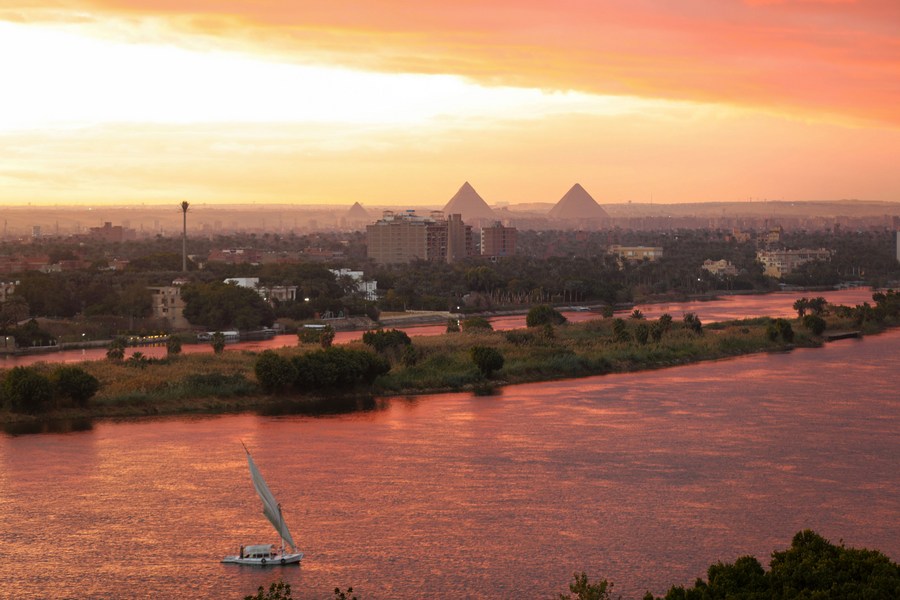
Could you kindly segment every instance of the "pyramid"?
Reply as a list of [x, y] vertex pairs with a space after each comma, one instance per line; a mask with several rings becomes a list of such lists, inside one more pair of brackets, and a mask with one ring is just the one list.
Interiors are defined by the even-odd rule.
[[345, 217], [349, 222], [370, 221], [371, 217], [368, 212], [363, 208], [359, 202], [355, 202], [345, 215]]
[[496, 220], [497, 217], [493, 211], [468, 182], [465, 182], [457, 192], [444, 207], [443, 211], [445, 215], [456, 214], [461, 214], [464, 222], [476, 222], [480, 220]]
[[567, 220], [584, 219], [609, 219], [609, 215], [590, 195], [580, 184], [576, 183], [559, 201], [549, 212], [548, 216], [553, 219]]

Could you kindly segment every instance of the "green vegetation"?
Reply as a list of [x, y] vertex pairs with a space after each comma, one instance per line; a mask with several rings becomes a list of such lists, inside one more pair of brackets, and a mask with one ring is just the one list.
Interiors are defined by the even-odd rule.
[[317, 326], [301, 327], [297, 332], [299, 344], [316, 344], [324, 348], [331, 347], [335, 336], [335, 331], [333, 327], [328, 324], [323, 326]]
[[559, 311], [550, 306], [545, 304], [541, 304], [530, 309], [526, 317], [526, 327], [534, 327], [547, 324], [554, 325], [560, 325], [568, 321]]
[[504, 358], [501, 352], [495, 348], [486, 346], [473, 346], [470, 350], [471, 357], [475, 365], [485, 378], [490, 378], [493, 373], [502, 369], [504, 362]]
[[[411, 394], [466, 390], [486, 391], [486, 379], [494, 386], [664, 367], [750, 353], [818, 346], [823, 343], [821, 323], [809, 319], [822, 319], [829, 331], [856, 329], [869, 334], [900, 323], [900, 294], [891, 290], [873, 294], [874, 306], [867, 303], [854, 307], [824, 306], [821, 317], [810, 313], [797, 320], [760, 318], [703, 325], [691, 313], [678, 323], [667, 314], [654, 321], [645, 319], [603, 319], [498, 332], [476, 328], [457, 334], [415, 338], [415, 344], [403, 330], [366, 331], [363, 341], [326, 349], [308, 345], [258, 353], [246, 352], [176, 355], [154, 360], [137, 352], [124, 361], [124, 340], [117, 344], [108, 354], [115, 360], [83, 363], [80, 368], [100, 384], [91, 396], [92, 383], [87, 378], [73, 378], [62, 393], [52, 366], [38, 364], [25, 373], [3, 374], [4, 410], [0, 419], [22, 419], [21, 415], [111, 416], [237, 410], [277, 403], [277, 395], [289, 393], [296, 402], [341, 402], [349, 396], [373, 394]], [[35, 374], [51, 382], [48, 388]]]
[[648, 592], [643, 600], [707, 600], [737, 598], [751, 600], [788, 599], [842, 600], [852, 598], [891, 599], [900, 597], [900, 566], [878, 551], [850, 548], [834, 545], [813, 531], [807, 530], [796, 533], [788, 550], [773, 553], [769, 571], [765, 571], [757, 559], [751, 556], [740, 557], [733, 563], [717, 563], [709, 567], [706, 581], [699, 578], [693, 587], [672, 586], [664, 596], [657, 598]]
[[184, 315], [192, 324], [202, 325], [210, 329], [225, 330], [229, 329], [248, 330], [257, 329], [263, 326], [271, 326], [275, 317], [274, 311], [255, 290], [218, 281], [207, 283], [194, 283], [183, 287], [182, 296], [185, 302]]
[[37, 414], [69, 407], [83, 408], [99, 389], [100, 383], [98, 379], [81, 368], [72, 366], [60, 366], [50, 371], [44, 371], [34, 367], [16, 367], [3, 374], [0, 389], [0, 406], [14, 413]]

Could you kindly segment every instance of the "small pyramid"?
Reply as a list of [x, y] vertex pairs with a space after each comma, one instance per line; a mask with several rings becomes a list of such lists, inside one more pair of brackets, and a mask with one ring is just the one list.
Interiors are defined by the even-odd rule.
[[363, 208], [359, 202], [355, 202], [345, 215], [346, 220], [351, 222], [364, 221], [368, 221], [372, 219], [368, 212]]
[[576, 183], [559, 201], [549, 212], [548, 216], [553, 219], [567, 220], [580, 219], [608, 219], [609, 215], [591, 196], [580, 184]]
[[495, 220], [497, 217], [494, 212], [469, 183], [465, 182], [457, 192], [444, 207], [443, 211], [445, 215], [456, 214], [461, 214], [464, 222], [472, 222], [482, 220]]

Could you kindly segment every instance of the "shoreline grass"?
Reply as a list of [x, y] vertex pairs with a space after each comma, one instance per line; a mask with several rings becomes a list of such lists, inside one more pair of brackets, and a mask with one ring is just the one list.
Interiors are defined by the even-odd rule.
[[[797, 347], [819, 347], [824, 340], [803, 327], [798, 319], [791, 320], [793, 339], [773, 338], [770, 326], [776, 320], [765, 317], [708, 324], [700, 335], [677, 321], [656, 341], [641, 342], [640, 328], [652, 325], [655, 321], [602, 319], [550, 327], [539, 327], [500, 332], [486, 331], [452, 333], [414, 338], [412, 350], [401, 357], [393, 355], [391, 372], [378, 377], [373, 385], [332, 393], [268, 395], [263, 392], [253, 370], [258, 353], [245, 351], [216, 354], [179, 355], [166, 359], [151, 359], [139, 364], [103, 360], [80, 363], [81, 367], [99, 380], [102, 387], [86, 408], [65, 408], [34, 415], [0, 410], [0, 425], [58, 419], [111, 418], [281, 410], [328, 412], [331, 407], [352, 408], [377, 396], [400, 396], [494, 389], [508, 385], [656, 369], [765, 352], [785, 351]], [[475, 345], [496, 348], [504, 355], [504, 365], [491, 379], [485, 379], [472, 361], [468, 350]], [[856, 326], [851, 318], [832, 315], [828, 318], [828, 332], [844, 329], [860, 329], [865, 334], [877, 333], [898, 323], [891, 321]], [[313, 348], [301, 346], [278, 349], [277, 353], [287, 357], [308, 352]], [[47, 375], [58, 366], [52, 363], [39, 363], [33, 367]], [[360, 342], [351, 342], [347, 347], [368, 348]]]

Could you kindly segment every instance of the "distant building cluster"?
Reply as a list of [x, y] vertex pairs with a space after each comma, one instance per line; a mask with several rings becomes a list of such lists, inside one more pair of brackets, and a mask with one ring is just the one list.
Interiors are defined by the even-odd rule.
[[815, 261], [827, 261], [831, 259], [832, 251], [825, 249], [798, 249], [796, 250], [761, 250], [757, 252], [757, 259], [763, 266], [765, 275], [777, 278], [781, 278], [790, 274], [803, 264]]
[[89, 236], [92, 240], [111, 243], [115, 243], [134, 240], [137, 239], [137, 231], [120, 225], [113, 226], [111, 222], [106, 222], [100, 227], [91, 227], [89, 231]]
[[451, 263], [474, 255], [472, 227], [465, 224], [460, 214], [452, 214], [445, 218], [442, 212], [434, 211], [428, 216], [417, 215], [414, 210], [398, 213], [385, 211], [381, 220], [367, 226], [367, 255], [378, 264], [405, 264], [417, 260]]

